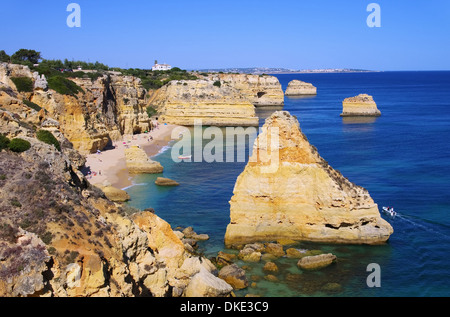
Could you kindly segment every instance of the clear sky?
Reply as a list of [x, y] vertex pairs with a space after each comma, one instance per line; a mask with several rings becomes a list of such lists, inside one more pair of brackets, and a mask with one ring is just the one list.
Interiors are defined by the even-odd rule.
[[[82, 0], [45, 0], [41, 1], [21, 0], [8, 1], [0, 0], [0, 48], [11, 54], [21, 48], [34, 49], [41, 52], [44, 58], [94, 61], [99, 61], [112, 67], [137, 68], [150, 68], [155, 60], [186, 69], [240, 67], [280, 67], [294, 69], [333, 68], [357, 68], [377, 70], [450, 70], [450, 0], [351, 0], [221, 0], [130, 0], [126, 1]], [[70, 12], [66, 12], [67, 5], [74, 2], [81, 6], [81, 28], [69, 28], [65, 22]], [[369, 14], [366, 9], [371, 2], [379, 3], [381, 10], [381, 28], [369, 28], [365, 22]]]

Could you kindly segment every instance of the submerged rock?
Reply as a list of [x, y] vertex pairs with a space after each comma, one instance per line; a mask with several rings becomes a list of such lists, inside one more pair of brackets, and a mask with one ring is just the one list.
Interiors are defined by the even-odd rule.
[[327, 266], [331, 264], [336, 260], [336, 256], [330, 253], [328, 254], [324, 254], [313, 256], [307, 256], [300, 259], [297, 264], [299, 268], [308, 270], [315, 269], [319, 269]]
[[384, 243], [394, 231], [389, 223], [381, 218], [378, 208], [366, 189], [352, 183], [339, 172], [331, 167], [318, 153], [316, 148], [310, 144], [300, 128], [297, 119], [285, 111], [276, 111], [267, 119], [254, 145], [253, 153], [247, 165], [236, 182], [230, 204], [230, 222], [225, 233], [225, 243], [227, 247], [259, 241], [273, 241], [285, 239], [338, 243], [367, 244]]

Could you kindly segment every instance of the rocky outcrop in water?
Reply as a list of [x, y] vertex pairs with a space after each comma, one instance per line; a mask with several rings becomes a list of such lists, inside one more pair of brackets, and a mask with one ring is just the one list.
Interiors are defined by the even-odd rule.
[[144, 150], [137, 146], [132, 146], [129, 148], [125, 149], [125, 153], [126, 163], [128, 170], [129, 174], [138, 174], [145, 173], [154, 174], [163, 172], [163, 167], [159, 162], [151, 160], [148, 156]]
[[285, 93], [286, 96], [293, 96], [312, 95], [316, 95], [317, 93], [317, 88], [310, 83], [308, 83], [298, 80], [293, 80], [291, 81], [290, 81], [286, 90]]
[[378, 109], [376, 104], [372, 96], [365, 94], [361, 94], [357, 96], [344, 99], [343, 104], [343, 111], [341, 114], [342, 117], [361, 116], [377, 117], [381, 115], [381, 113]]
[[225, 245], [230, 246], [257, 241], [270, 241], [281, 239], [303, 240], [338, 243], [372, 244], [386, 242], [394, 229], [381, 217], [377, 205], [370, 196], [367, 190], [352, 183], [339, 172], [333, 169], [318, 153], [316, 148], [310, 145], [306, 137], [301, 131], [297, 119], [287, 112], [277, 111], [265, 123], [260, 134], [255, 142], [251, 158], [236, 182], [230, 204], [230, 222], [225, 233]]

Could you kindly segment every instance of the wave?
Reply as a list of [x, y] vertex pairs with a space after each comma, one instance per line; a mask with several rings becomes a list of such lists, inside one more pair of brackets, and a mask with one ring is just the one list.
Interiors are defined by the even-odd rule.
[[135, 186], [144, 186], [149, 184], [146, 183], [140, 183], [136, 184], [133, 184], [126, 187], [122, 188], [122, 190], [125, 190]]
[[155, 157], [165, 152], [171, 148], [173, 146], [169, 145], [165, 145], [167, 146], [164, 146], [160, 149], [158, 153], [153, 156], [154, 157]]

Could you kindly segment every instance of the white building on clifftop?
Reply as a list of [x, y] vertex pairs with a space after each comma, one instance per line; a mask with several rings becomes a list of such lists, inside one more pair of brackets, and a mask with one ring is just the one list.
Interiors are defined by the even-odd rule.
[[155, 59], [155, 63], [153, 67], [152, 66], [152, 71], [158, 71], [156, 70], [163, 71], [170, 70], [172, 68], [171, 65], [165, 64], [158, 64], [156, 60]]

